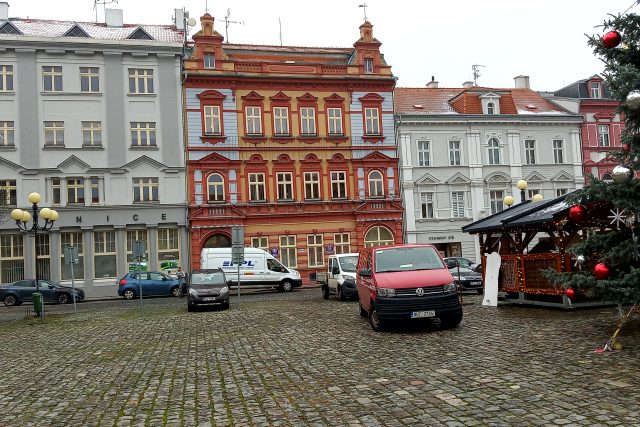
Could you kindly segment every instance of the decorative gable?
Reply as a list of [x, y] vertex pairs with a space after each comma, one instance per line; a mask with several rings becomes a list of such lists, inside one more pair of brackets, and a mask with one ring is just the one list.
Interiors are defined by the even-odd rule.
[[57, 167], [60, 171], [64, 172], [79, 173], [83, 173], [90, 169], [90, 165], [85, 162], [76, 156], [72, 155], [59, 164]]
[[86, 32], [77, 24], [75, 24], [62, 36], [67, 37], [81, 37], [86, 38], [90, 37], [87, 32]]
[[127, 37], [128, 39], [145, 40], [155, 40], [141, 27], [139, 27], [134, 31]]
[[254, 91], [252, 91], [249, 93], [241, 97], [244, 101], [248, 101], [261, 102], [264, 100], [264, 96], [260, 95]]
[[227, 166], [232, 162], [230, 159], [217, 153], [212, 153], [197, 161], [200, 164], [206, 163], [211, 164], [217, 164]]
[[286, 103], [290, 102], [291, 98], [282, 92], [279, 92], [275, 95], [270, 97], [269, 99], [273, 102], [282, 102]]
[[138, 168], [145, 165], [150, 167], [155, 170], [164, 170], [167, 166], [145, 155], [144, 155], [124, 165], [123, 168], [134, 169]]
[[316, 103], [318, 98], [317, 97], [312, 95], [309, 93], [305, 93], [304, 95], [296, 98], [297, 99], [299, 103]]
[[304, 159], [300, 162], [307, 164], [314, 163], [321, 163], [320, 159], [315, 155], [315, 154], [311, 153], [307, 155], [306, 155]]
[[377, 151], [376, 151], [369, 154], [361, 159], [359, 160], [366, 161], [385, 161], [392, 160], [390, 157], [384, 154]]
[[485, 183], [490, 184], [490, 183], [499, 184], [503, 184], [511, 182], [511, 181], [510, 177], [503, 173], [499, 172], [495, 172], [487, 176], [485, 180]]
[[564, 171], [560, 171], [556, 176], [552, 178], [552, 181], [562, 181], [566, 182], [568, 181], [572, 182], [575, 180], [573, 176]]
[[6, 167], [15, 171], [19, 171], [23, 169], [23, 167], [8, 160], [7, 160], [1, 156], [0, 157], [0, 166]]
[[342, 103], [346, 100], [342, 97], [335, 93], [333, 93], [333, 94], [329, 96], [324, 98], [325, 102], [330, 103], [335, 103], [333, 104]]
[[15, 27], [11, 22], [7, 21], [1, 26], [0, 27], [0, 34], [5, 34], [22, 35], [22, 32]]
[[197, 96], [201, 101], [208, 100], [223, 100], [227, 97], [225, 95], [215, 90], [207, 90], [198, 94]]
[[531, 182], [540, 182], [545, 180], [545, 177], [540, 174], [539, 173], [534, 171], [529, 176], [525, 178], [526, 181]]
[[440, 183], [440, 180], [439, 180], [430, 174], [426, 173], [416, 181], [415, 185], [435, 185]]
[[470, 183], [470, 179], [462, 174], [458, 172], [459, 173], [456, 173], [450, 178], [445, 182], [448, 184], [468, 184]]
[[294, 161], [286, 154], [280, 154], [276, 160], [275, 159], [274, 164], [284, 165], [283, 164], [289, 165], [293, 165], [294, 163]]
[[386, 99], [382, 96], [376, 93], [368, 93], [368, 94], [361, 97], [358, 99], [363, 103], [368, 103], [366, 102], [373, 103], [381, 103]]
[[490, 115], [495, 115], [500, 114], [500, 101], [501, 95], [494, 92], [489, 92], [479, 96], [482, 107], [483, 114]]

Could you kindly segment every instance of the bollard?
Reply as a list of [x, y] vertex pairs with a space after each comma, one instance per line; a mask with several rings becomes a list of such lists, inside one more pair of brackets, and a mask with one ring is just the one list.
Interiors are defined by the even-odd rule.
[[33, 300], [34, 310], [35, 314], [39, 317], [42, 316], [43, 308], [43, 294], [39, 292], [35, 292], [32, 294]]

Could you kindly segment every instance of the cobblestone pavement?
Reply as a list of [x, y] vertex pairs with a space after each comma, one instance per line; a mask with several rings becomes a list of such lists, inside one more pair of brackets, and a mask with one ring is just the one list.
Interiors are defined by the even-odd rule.
[[226, 311], [187, 313], [185, 301], [172, 298], [146, 300], [142, 311], [134, 301], [83, 302], [75, 321], [72, 306], [51, 306], [46, 320], [10, 320], [24, 313], [22, 308], [0, 308], [0, 367], [0, 426], [159, 426], [362, 426], [585, 425], [640, 425], [640, 320], [635, 320], [622, 332], [623, 352], [595, 354], [613, 331], [615, 308], [570, 311], [504, 306], [497, 308], [481, 307], [479, 296], [465, 296], [464, 321], [456, 330], [441, 330], [430, 325], [397, 326], [387, 332], [375, 333], [357, 313], [357, 302], [323, 301], [318, 289], [242, 297], [240, 306]]

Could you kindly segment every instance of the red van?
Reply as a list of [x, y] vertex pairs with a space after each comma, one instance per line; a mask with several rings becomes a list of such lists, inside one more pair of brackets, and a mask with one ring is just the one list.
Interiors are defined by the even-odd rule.
[[452, 275], [433, 245], [423, 244], [406, 244], [402, 245], [371, 247], [363, 249], [359, 255], [356, 281], [359, 300], [360, 317], [369, 317], [370, 324], [375, 331], [382, 330], [385, 322], [390, 320], [438, 318], [443, 328], [451, 328], [457, 326], [462, 320], [462, 305]]

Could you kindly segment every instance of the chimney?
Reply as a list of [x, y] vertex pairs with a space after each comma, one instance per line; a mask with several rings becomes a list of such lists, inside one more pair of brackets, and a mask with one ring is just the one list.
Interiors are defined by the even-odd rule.
[[472, 88], [474, 86], [474, 82], [472, 81], [466, 81], [461, 85], [465, 88]]
[[105, 22], [108, 27], [123, 27], [123, 9], [106, 9], [105, 18]]
[[0, 1], [0, 21], [6, 21], [8, 20], [9, 6], [8, 2], [6, 2], [2, 1], [1, 3]]
[[429, 88], [438, 88], [438, 81], [435, 81], [435, 79], [433, 75], [431, 78], [431, 81], [427, 83], [426, 87]]
[[530, 89], [530, 87], [529, 76], [524, 75], [520, 75], [515, 77], [514, 78], [515, 84], [515, 88], [519, 88]]
[[174, 17], [175, 21], [174, 23], [178, 31], [182, 31], [185, 30], [185, 18], [186, 18], [184, 9], [175, 9], [174, 12]]

